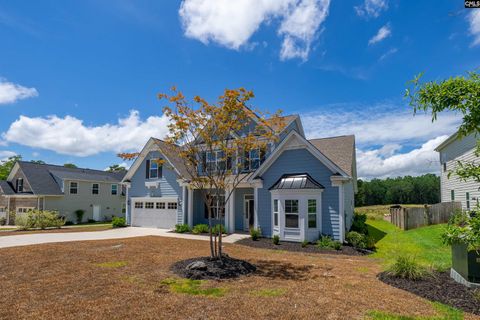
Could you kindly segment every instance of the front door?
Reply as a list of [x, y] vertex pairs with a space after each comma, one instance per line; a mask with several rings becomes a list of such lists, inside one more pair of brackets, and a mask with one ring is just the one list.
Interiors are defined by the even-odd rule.
[[93, 220], [98, 221], [100, 221], [100, 206], [98, 205], [94, 205], [93, 208]]
[[252, 195], [245, 195], [244, 200], [244, 230], [247, 231], [254, 227], [254, 196]]

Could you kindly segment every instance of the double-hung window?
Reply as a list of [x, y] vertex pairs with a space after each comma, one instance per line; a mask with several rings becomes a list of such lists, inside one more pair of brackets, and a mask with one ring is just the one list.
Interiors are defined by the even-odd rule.
[[111, 187], [111, 195], [117, 195], [118, 193], [118, 185], [116, 184], [112, 184]]
[[309, 199], [308, 202], [308, 228], [317, 228], [317, 200], [315, 199]]
[[16, 186], [17, 192], [23, 192], [24, 187], [23, 189], [24, 184], [23, 182], [23, 178], [18, 178], [16, 181]]
[[279, 214], [279, 201], [278, 199], [274, 199], [273, 202], [273, 219], [274, 219], [273, 223], [275, 227], [278, 227], [279, 225], [279, 218], [278, 220]]
[[223, 172], [226, 170], [230, 170], [231, 168], [231, 158], [225, 156], [225, 152], [223, 151], [215, 151], [211, 152], [205, 152], [205, 159], [204, 164], [206, 171], [207, 172], [212, 173], [219, 172]]
[[253, 171], [259, 168], [262, 163], [264, 162], [265, 158], [265, 149], [263, 148], [256, 148], [249, 151], [244, 152], [244, 161], [243, 165], [244, 171]]
[[158, 166], [159, 168], [158, 161], [157, 163], [155, 159], [154, 161], [153, 159], [149, 161], [149, 178], [152, 179], [158, 178]]
[[297, 200], [285, 200], [285, 227], [288, 228], [298, 228], [299, 226], [299, 207], [298, 205], [299, 201]]
[[70, 182], [69, 193], [72, 194], [77, 194], [78, 192], [78, 184], [79, 183], [71, 181], [73, 182]]
[[451, 190], [451, 201], [455, 201], [455, 191], [453, 190]]
[[98, 183], [94, 183], [93, 185], [92, 183], [92, 194], [94, 195], [98, 195], [99, 193], [99, 185]]

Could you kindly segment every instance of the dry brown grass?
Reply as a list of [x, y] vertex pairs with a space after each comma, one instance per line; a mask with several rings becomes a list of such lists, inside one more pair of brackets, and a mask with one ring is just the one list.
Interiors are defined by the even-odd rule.
[[[380, 270], [379, 264], [369, 258], [282, 252], [282, 253], [236, 245], [228, 245], [225, 250], [232, 256], [245, 259], [257, 265], [260, 270], [256, 274], [234, 280], [218, 282], [213, 281], [201, 282], [201, 289], [221, 288], [222, 295], [216, 296], [183, 293], [192, 289], [173, 290], [164, 284], [176, 278], [169, 270], [170, 265], [179, 260], [208, 254], [208, 242], [155, 237], [145, 237], [132, 239], [39, 245], [0, 250], [0, 300], [3, 306], [0, 310], [0, 319], [221, 319], [244, 319], [248, 318], [265, 319], [362, 319], [368, 311], [377, 310], [406, 315], [434, 315], [435, 311], [430, 303], [409, 293], [391, 287], [377, 280], [376, 275]], [[278, 292], [282, 294], [259, 294], [259, 292]]]

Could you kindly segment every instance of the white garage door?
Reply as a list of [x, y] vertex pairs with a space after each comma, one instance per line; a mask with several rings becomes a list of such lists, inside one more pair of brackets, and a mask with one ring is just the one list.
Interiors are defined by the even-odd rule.
[[151, 227], [169, 229], [173, 229], [177, 220], [177, 210], [178, 206], [177, 199], [171, 198], [132, 198], [132, 211], [131, 215], [132, 219], [132, 226], [143, 227]]

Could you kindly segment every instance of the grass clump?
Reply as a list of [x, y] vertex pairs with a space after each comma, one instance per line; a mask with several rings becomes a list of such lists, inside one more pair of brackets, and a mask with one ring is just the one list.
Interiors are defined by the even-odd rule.
[[94, 265], [104, 268], [118, 268], [126, 266], [128, 263], [125, 261], [112, 261], [110, 262], [98, 263]]
[[202, 285], [206, 283], [206, 280], [177, 279], [169, 278], [161, 281], [161, 286], [167, 286], [171, 292], [184, 294], [195, 295], [207, 296], [220, 297], [225, 294], [225, 289], [221, 288], [202, 288]]
[[192, 233], [195, 234], [209, 233], [209, 226], [206, 224], [198, 224], [194, 226], [192, 230]]
[[222, 234], [226, 234], [226, 231], [224, 225], [220, 224], [217, 224], [212, 227], [212, 233], [215, 234], [219, 234], [221, 230]]
[[265, 297], [276, 297], [284, 295], [287, 291], [287, 290], [279, 288], [274, 288], [276, 289], [262, 289], [253, 291], [252, 294], [256, 296]]
[[308, 246], [309, 242], [308, 240], [304, 240], [303, 242], [302, 240], [301, 246], [302, 248], [306, 248]]
[[175, 232], [178, 233], [185, 233], [190, 232], [190, 228], [188, 224], [176, 224], [175, 227]]
[[279, 245], [280, 241], [280, 239], [279, 235], [274, 235], [272, 239], [273, 244], [275, 245]]
[[259, 228], [251, 228], [250, 230], [250, 234], [251, 238], [253, 241], [257, 241], [259, 238], [261, 234], [261, 232]]
[[433, 302], [432, 304], [434, 308], [439, 314], [438, 316], [433, 316], [429, 317], [421, 316], [418, 317], [414, 316], [408, 316], [398, 315], [390, 313], [379, 311], [371, 311], [367, 313], [366, 319], [373, 320], [463, 320], [464, 318], [463, 312], [457, 309], [437, 302]]
[[317, 241], [316, 245], [318, 248], [329, 249], [340, 250], [342, 246], [342, 244], [338, 241], [333, 240], [331, 237], [322, 235], [318, 241]]
[[417, 262], [416, 258], [413, 256], [398, 256], [395, 260], [395, 262], [388, 267], [387, 272], [390, 275], [395, 277], [407, 279], [412, 280], [420, 280], [427, 276], [428, 272], [426, 268]]

